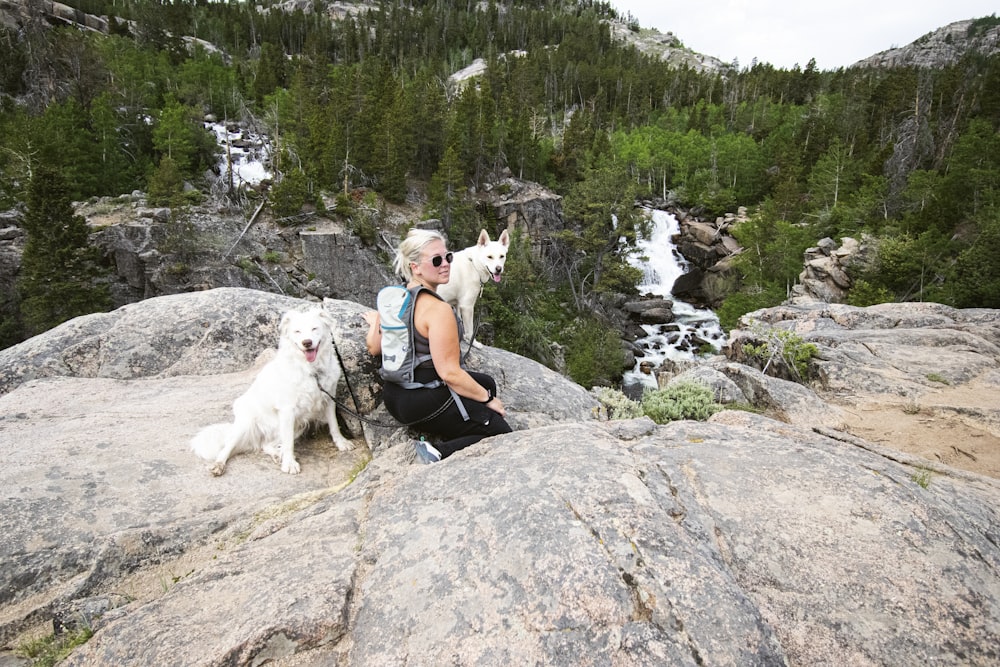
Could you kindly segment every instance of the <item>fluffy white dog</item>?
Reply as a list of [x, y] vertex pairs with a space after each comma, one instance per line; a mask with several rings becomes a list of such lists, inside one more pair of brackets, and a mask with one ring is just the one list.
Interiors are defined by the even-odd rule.
[[[455, 253], [448, 282], [438, 286], [437, 292], [440, 297], [457, 308], [464, 327], [466, 341], [472, 342], [475, 305], [482, 291], [483, 285], [490, 280], [499, 283], [503, 274], [509, 243], [509, 233], [505, 229], [496, 241], [491, 241], [487, 231], [482, 229], [477, 244]], [[482, 347], [478, 342], [473, 342], [474, 347]]]
[[334, 443], [342, 452], [350, 449], [353, 444], [340, 433], [333, 398], [341, 373], [334, 347], [330, 315], [320, 308], [314, 308], [306, 312], [290, 311], [285, 313], [280, 320], [278, 348], [276, 354], [260, 371], [247, 391], [233, 402], [234, 422], [210, 425], [202, 429], [191, 441], [191, 447], [198, 456], [214, 462], [208, 470], [215, 476], [223, 474], [228, 459], [234, 453], [262, 450], [280, 463], [282, 472], [293, 474], [300, 473], [300, 466], [294, 455], [294, 441], [314, 420], [326, 420]]

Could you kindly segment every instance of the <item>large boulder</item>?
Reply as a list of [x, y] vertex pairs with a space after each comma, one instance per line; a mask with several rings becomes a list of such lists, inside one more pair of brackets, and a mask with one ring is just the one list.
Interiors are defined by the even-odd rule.
[[[527, 664], [582, 665], [908, 664], [985, 665], [1000, 661], [1000, 482], [924, 461], [830, 428], [790, 424], [747, 412], [723, 411], [707, 422], [595, 421], [596, 404], [582, 388], [528, 361], [489, 347], [473, 351], [469, 364], [496, 374], [515, 432], [485, 440], [433, 466], [412, 465], [405, 435], [381, 419], [374, 362], [363, 349], [365, 306], [341, 300], [322, 303], [338, 322], [336, 341], [346, 373], [337, 396], [373, 424], [341, 411], [355, 450], [339, 453], [322, 430], [308, 434], [299, 450], [302, 474], [286, 476], [264, 455], [237, 455], [218, 479], [188, 450], [187, 441], [200, 426], [228, 417], [231, 402], [251, 381], [282, 310], [309, 304], [285, 297], [228, 289], [145, 301], [98, 318], [72, 321], [0, 357], [0, 450], [5, 509], [0, 515], [0, 637], [9, 645], [23, 633], [66, 623], [65, 608], [106, 610], [85, 620], [97, 631], [64, 662], [69, 665], [144, 664]], [[730, 377], [727, 392], [753, 376], [716, 363], [715, 374]], [[227, 340], [192, 333], [218, 326], [231, 319]]]
[[221, 289], [159, 297], [124, 306], [108, 313], [97, 313], [73, 319], [18, 345], [0, 351], [0, 394], [8, 392], [27, 380], [55, 376], [68, 377], [131, 379], [158, 376], [232, 372], [247, 369], [264, 349], [276, 345], [277, 323], [283, 311], [303, 305], [303, 300], [259, 291], [236, 288]]
[[839, 246], [830, 238], [821, 239], [815, 247], [808, 248], [804, 253], [804, 268], [799, 277], [799, 282], [792, 287], [789, 303], [793, 304], [808, 303], [817, 301], [827, 303], [840, 303], [845, 299], [853, 282], [848, 271], [855, 265], [869, 261], [867, 257], [871, 252], [867, 238], [864, 244], [850, 237], [843, 237]]

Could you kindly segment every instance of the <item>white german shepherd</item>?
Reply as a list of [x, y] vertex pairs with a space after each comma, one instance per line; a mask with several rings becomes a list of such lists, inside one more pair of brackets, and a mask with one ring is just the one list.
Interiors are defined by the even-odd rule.
[[320, 308], [313, 308], [306, 312], [289, 311], [282, 316], [279, 328], [279, 342], [276, 354], [260, 371], [249, 388], [233, 404], [234, 422], [210, 425], [199, 431], [191, 441], [191, 447], [198, 456], [213, 462], [209, 469], [216, 476], [223, 474], [228, 459], [234, 453], [261, 450], [272, 457], [284, 473], [297, 474], [301, 468], [294, 455], [294, 442], [313, 420], [326, 420], [333, 442], [342, 452], [352, 448], [352, 443], [340, 433], [333, 399], [341, 373], [334, 347], [330, 315]]
[[502, 232], [497, 241], [491, 241], [487, 231], [482, 229], [477, 244], [455, 253], [451, 269], [449, 282], [438, 286], [437, 294], [447, 302], [457, 307], [465, 332], [465, 339], [479, 349], [480, 343], [472, 341], [475, 305], [482, 291], [483, 285], [491, 279], [497, 283], [501, 282], [509, 244], [509, 235], [507, 229]]

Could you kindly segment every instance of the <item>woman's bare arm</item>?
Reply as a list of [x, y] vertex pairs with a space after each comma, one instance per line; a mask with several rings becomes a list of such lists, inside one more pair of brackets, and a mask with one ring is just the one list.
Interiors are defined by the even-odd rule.
[[381, 340], [380, 319], [377, 311], [366, 311], [362, 316], [369, 325], [368, 331], [366, 335], [366, 346], [369, 353], [373, 355], [377, 355], [381, 354]]
[[[488, 398], [488, 392], [460, 366], [460, 357], [461, 353], [457, 322], [454, 313], [449, 305], [429, 295], [422, 295], [418, 298], [415, 322], [418, 332], [426, 335], [429, 340], [432, 362], [439, 377], [459, 395], [481, 403]], [[486, 405], [503, 416], [505, 412], [502, 402], [495, 397]]]

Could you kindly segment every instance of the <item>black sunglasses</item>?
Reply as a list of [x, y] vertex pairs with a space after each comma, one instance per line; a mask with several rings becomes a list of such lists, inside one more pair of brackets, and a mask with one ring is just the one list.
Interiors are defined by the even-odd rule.
[[440, 267], [445, 260], [448, 264], [451, 264], [453, 260], [453, 252], [448, 252], [444, 255], [436, 255], [430, 258], [432, 265], [436, 268]]

